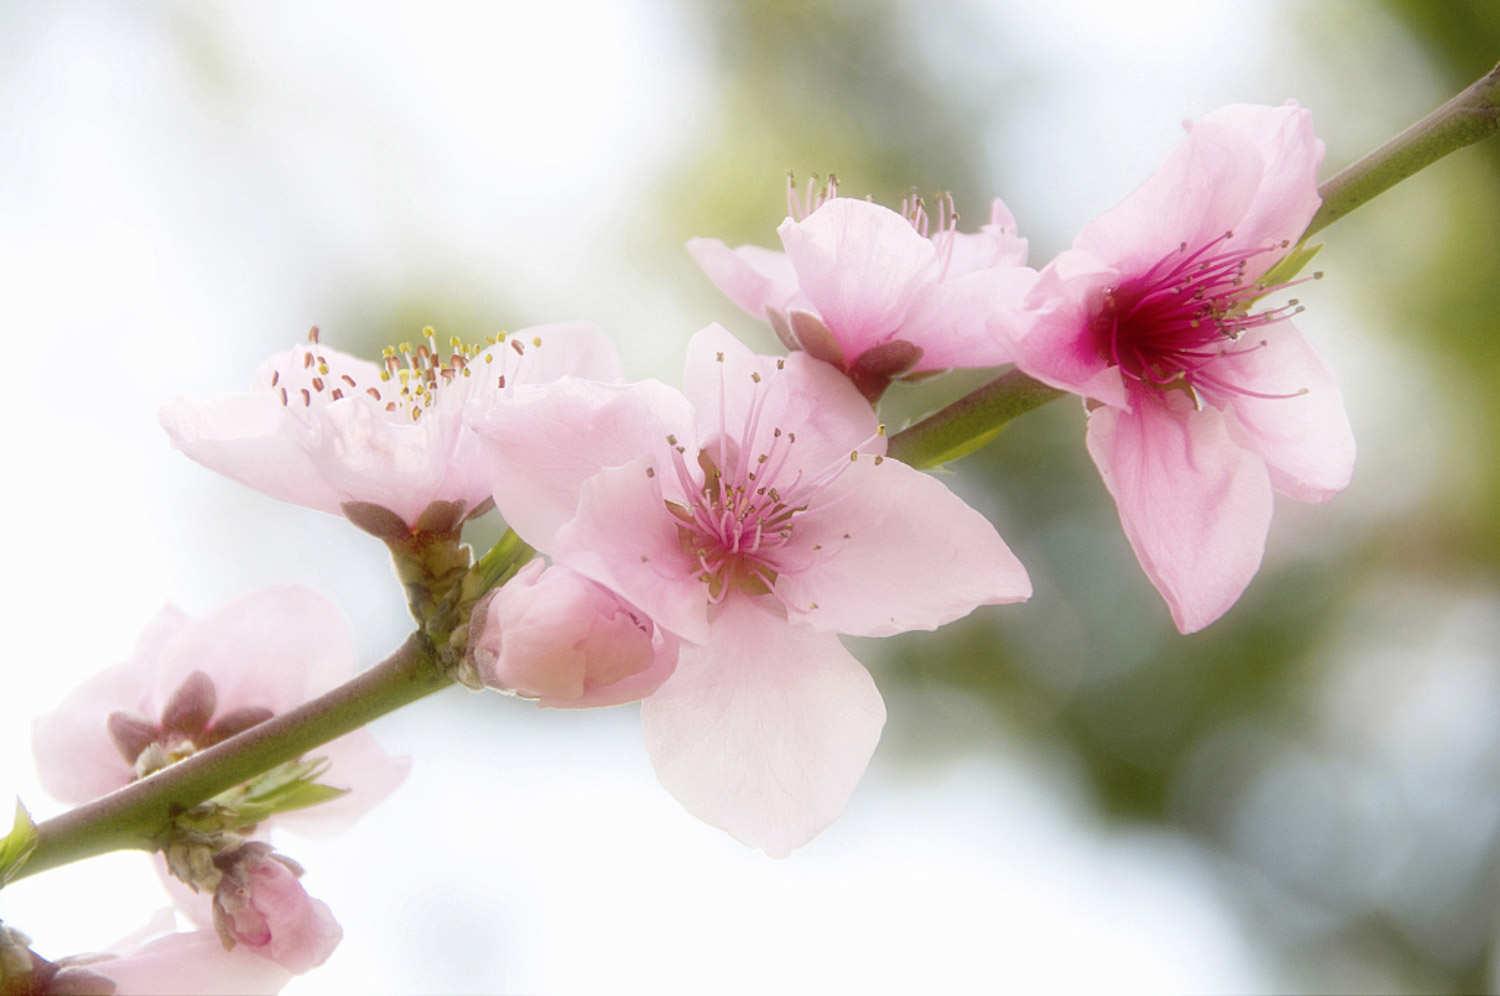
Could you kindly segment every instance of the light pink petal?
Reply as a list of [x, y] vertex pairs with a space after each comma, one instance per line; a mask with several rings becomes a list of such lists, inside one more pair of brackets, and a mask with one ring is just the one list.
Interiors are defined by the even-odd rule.
[[[1028, 241], [1018, 236], [1015, 218], [1002, 200], [997, 198], [992, 201], [989, 221], [977, 232], [972, 234], [954, 231], [946, 235], [939, 233], [932, 238], [941, 257], [945, 252], [949, 255], [944, 278], [950, 280], [981, 270], [996, 267], [1024, 266], [1028, 253]], [[944, 245], [944, 240], [951, 240], [951, 248]]]
[[787, 557], [799, 566], [781, 566], [774, 592], [787, 604], [789, 616], [818, 630], [864, 636], [886, 636], [915, 629], [931, 630], [968, 614], [979, 605], [1019, 602], [1030, 597], [1032, 588], [1025, 570], [990, 523], [935, 478], [896, 461], [859, 458], [798, 520]]
[[1052, 386], [1118, 407], [1130, 405], [1122, 377], [1102, 348], [1094, 324], [1102, 308], [1105, 291], [1119, 279], [1118, 271], [1087, 252], [1071, 250], [1061, 253], [1041, 271], [1019, 315], [1006, 316], [1014, 330], [1013, 351], [1016, 365], [1025, 373]]
[[1357, 449], [1336, 378], [1290, 321], [1285, 321], [1247, 334], [1234, 348], [1249, 351], [1221, 360], [1213, 366], [1214, 373], [1233, 385], [1267, 395], [1298, 395], [1293, 397], [1261, 398], [1224, 391], [1220, 400], [1235, 413], [1229, 427], [1241, 444], [1258, 453], [1267, 463], [1272, 484], [1279, 491], [1301, 501], [1324, 502], [1345, 488], [1351, 479]]
[[[602, 381], [618, 381], [623, 375], [621, 360], [614, 340], [591, 322], [566, 322], [532, 326], [510, 334], [507, 338], [520, 341], [525, 351], [520, 363], [514, 364], [514, 381], [523, 384], [538, 384], [549, 383], [566, 376]], [[515, 350], [503, 343], [489, 348], [495, 351]], [[478, 362], [471, 360], [469, 366], [477, 368], [483, 364], [482, 354]]]
[[919, 235], [901, 215], [875, 204], [849, 198], [832, 198], [799, 223], [787, 218], [778, 230], [804, 293], [841, 346], [846, 364], [890, 337], [901, 324], [918, 289], [937, 278], [937, 254], [931, 241]]
[[438, 500], [460, 500], [471, 506], [485, 498], [483, 489], [475, 493], [445, 493], [443, 486], [460, 440], [463, 407], [440, 393], [441, 406], [435, 406], [419, 419], [393, 418], [381, 407], [362, 396], [345, 397], [314, 412], [309, 452], [321, 474], [342, 500], [371, 503], [396, 513], [409, 524], [414, 523], [431, 502]]
[[582, 485], [576, 516], [556, 533], [554, 559], [616, 592], [651, 617], [656, 624], [691, 642], [703, 642], [708, 634], [706, 585], [697, 579], [701, 569], [684, 550], [679, 538], [676, 519], [668, 512], [659, 482], [667, 471], [644, 459], [599, 472]]
[[799, 300], [797, 275], [785, 253], [749, 245], [731, 248], [719, 239], [693, 238], [686, 243], [687, 251], [713, 283], [740, 308], [757, 319], [765, 320], [767, 307], [783, 311]]
[[1224, 415], [1212, 407], [1198, 412], [1179, 391], [1164, 400], [1137, 397], [1133, 413], [1101, 406], [1089, 415], [1087, 442], [1089, 451], [1116, 503], [1124, 530], [1145, 572], [1166, 600], [1178, 629], [1186, 634], [1201, 629], [1222, 615], [1240, 596], [1260, 566], [1272, 511], [1272, 495], [1264, 461], [1232, 440]]
[[665, 636], [638, 610], [601, 585], [560, 564], [549, 567], [536, 558], [474, 610], [481, 615], [471, 623], [468, 653], [486, 686], [535, 700], [544, 706], [576, 708], [612, 705], [637, 700], [657, 688], [675, 666], [676, 640]]
[[122, 952], [118, 956], [89, 964], [86, 969], [115, 981], [120, 995], [155, 994], [162, 996], [254, 996], [278, 993], [290, 980], [293, 974], [271, 960], [242, 947], [226, 952], [213, 929], [164, 935], [142, 946]]
[[249, 872], [252, 904], [271, 929], [270, 941], [261, 951], [271, 959], [294, 973], [303, 973], [325, 962], [341, 940], [343, 932], [326, 903], [309, 895], [296, 876], [279, 862], [269, 858], [257, 863]]
[[543, 699], [538, 702], [541, 706], [555, 708], [592, 708], [613, 706], [641, 700], [654, 693], [674, 672], [679, 656], [680, 642], [674, 635], [657, 626], [653, 642], [653, 657], [650, 667], [613, 684], [587, 690], [577, 698], [566, 700]]
[[898, 336], [924, 350], [914, 369], [918, 371], [991, 367], [1013, 362], [1013, 334], [1021, 325], [1020, 312], [1022, 303], [1037, 281], [1037, 272], [1023, 267], [997, 267], [932, 284], [920, 292]]
[[168, 868], [164, 856], [159, 852], [149, 856], [158, 878], [175, 906], [194, 926], [208, 928], [213, 927], [213, 891], [198, 891], [173, 875]]
[[[1291, 104], [1280, 107], [1236, 105], [1219, 110], [1190, 125], [1188, 134], [1149, 180], [1115, 207], [1086, 226], [1075, 241], [1075, 247], [1087, 249], [1126, 272], [1139, 272], [1186, 244], [1195, 248], [1232, 230], [1234, 237], [1224, 243], [1224, 249], [1251, 248], [1298, 238], [1317, 207], [1316, 172], [1323, 153], [1322, 143], [1313, 135], [1308, 112]], [[1246, 275], [1252, 279], [1275, 260], [1274, 254], [1253, 259]]]
[[557, 530], [575, 514], [583, 482], [603, 468], [619, 466], [662, 449], [669, 433], [690, 439], [693, 415], [683, 395], [654, 380], [619, 386], [566, 377], [544, 387], [525, 387], [515, 392], [508, 404], [489, 411], [471, 412], [473, 429], [481, 436], [494, 463], [493, 497], [501, 514], [523, 539], [537, 548], [551, 551]]
[[[884, 452], [885, 440], [877, 435], [879, 423], [870, 405], [838, 370], [801, 352], [780, 358], [755, 354], [721, 326], [713, 323], [696, 333], [688, 344], [683, 381], [686, 395], [695, 410], [697, 439], [719, 461], [716, 439], [727, 434], [735, 452], [747, 451], [749, 460], [776, 447], [789, 450], [783, 479], [789, 479], [798, 469], [811, 478], [836, 461], [846, 461], [851, 450]], [[746, 431], [754, 411], [758, 425], [753, 437], [747, 440]], [[688, 453], [688, 463], [695, 466], [696, 454]]]
[[[1285, 241], [1296, 243], [1321, 204], [1317, 180], [1325, 149], [1324, 143], [1315, 135], [1310, 112], [1290, 101], [1281, 106], [1239, 104], [1223, 107], [1203, 117], [1194, 128], [1215, 128], [1246, 157], [1259, 162], [1260, 175], [1254, 198], [1232, 227], [1236, 236], [1231, 245], [1275, 244]], [[1282, 254], [1278, 252], [1255, 259], [1247, 269], [1247, 278], [1258, 276]]]
[[183, 680], [194, 671], [203, 671], [215, 682], [218, 714], [245, 707], [263, 707], [282, 713], [352, 677], [355, 671], [353, 636], [347, 619], [338, 607], [316, 592], [298, 585], [263, 589], [235, 600], [181, 630], [162, 649], [156, 665], [152, 713], [153, 720]]
[[747, 598], [731, 597], [720, 609], [706, 647], [684, 647], [677, 672], [641, 706], [646, 746], [662, 784], [695, 816], [778, 858], [815, 836], [843, 811], [877, 744], [885, 718], [885, 706], [868, 672], [834, 637], [791, 625]]
[[340, 515], [341, 494], [324, 479], [306, 447], [306, 426], [288, 412], [270, 391], [204, 400], [178, 399], [162, 407], [158, 418], [175, 446], [194, 461], [277, 499]]
[[153, 723], [158, 719], [153, 693], [155, 663], [166, 646], [191, 623], [176, 607], [167, 606], [153, 619], [139, 640], [131, 658], [94, 675], [75, 690], [53, 711], [36, 719], [33, 726], [33, 747], [40, 781], [47, 792], [64, 803], [82, 803], [128, 784], [134, 777], [133, 766], [127, 762], [109, 735], [107, 724], [111, 712], [130, 711]]

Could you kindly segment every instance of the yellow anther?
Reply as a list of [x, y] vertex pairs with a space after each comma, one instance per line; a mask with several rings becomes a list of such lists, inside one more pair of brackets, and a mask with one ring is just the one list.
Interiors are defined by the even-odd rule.
[[539, 347], [542, 345], [542, 341], [540, 337], [533, 337], [532, 342], [533, 347]]

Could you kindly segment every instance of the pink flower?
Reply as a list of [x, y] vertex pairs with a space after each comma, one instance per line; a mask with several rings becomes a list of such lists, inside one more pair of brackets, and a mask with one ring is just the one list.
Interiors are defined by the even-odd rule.
[[159, 996], [268, 996], [279, 992], [291, 979], [292, 973], [274, 961], [243, 946], [227, 951], [214, 929], [176, 932], [170, 911], [163, 911], [145, 929], [115, 945], [108, 954], [78, 959], [79, 970], [110, 981], [119, 995], [152, 994]]
[[[197, 622], [168, 606], [150, 623], [129, 660], [104, 670], [75, 690], [57, 709], [34, 722], [33, 743], [42, 787], [61, 801], [77, 804], [104, 794], [331, 689], [355, 674], [352, 634], [345, 618], [334, 605], [308, 589], [282, 586], [244, 596]], [[352, 791], [327, 803], [275, 817], [279, 823], [304, 829], [336, 830], [347, 826], [395, 789], [406, 776], [410, 762], [386, 756], [370, 734], [361, 729], [314, 751], [331, 762], [323, 782]]]
[[919, 199], [908, 199], [901, 214], [866, 201], [837, 197], [831, 182], [827, 190], [803, 204], [789, 191], [789, 216], [778, 228], [785, 254], [747, 245], [732, 250], [719, 240], [699, 238], [688, 242], [688, 251], [720, 289], [750, 315], [770, 321], [788, 349], [801, 349], [842, 369], [872, 402], [898, 376], [955, 368], [996, 366], [1011, 361], [1007, 337], [990, 328], [1006, 324], [1037, 275], [1024, 266], [1028, 243], [1014, 235], [1015, 221], [1001, 200], [993, 201], [990, 220], [977, 234], [960, 233], [950, 197], [940, 203], [937, 231], [928, 238], [929, 219]]
[[260, 368], [253, 391], [205, 401], [180, 399], [163, 407], [159, 417], [175, 445], [195, 461], [279, 499], [340, 515], [348, 502], [371, 504], [392, 512], [412, 527], [433, 502], [455, 503], [460, 513], [474, 514], [488, 496], [489, 474], [461, 415], [469, 403], [503, 410], [505, 397], [519, 384], [544, 382], [566, 375], [616, 379], [620, 365], [612, 343], [590, 325], [575, 324], [534, 327], [484, 344], [467, 345], [455, 339], [443, 348], [428, 328], [425, 341], [387, 349], [380, 365], [322, 346], [314, 329], [307, 342], [270, 359]]
[[295, 973], [303, 973], [325, 962], [342, 938], [342, 930], [326, 904], [309, 896], [298, 880], [303, 869], [274, 853], [268, 845], [254, 840], [214, 860], [224, 872], [213, 896], [213, 921], [226, 949], [243, 945]]
[[485, 685], [554, 707], [608, 706], [636, 700], [654, 691], [671, 673], [677, 658], [677, 640], [604, 587], [567, 568], [534, 560], [476, 607], [470, 622], [469, 652]]
[[1302, 501], [1322, 502], [1348, 485], [1356, 450], [1336, 380], [1289, 320], [1299, 303], [1257, 308], [1257, 298], [1281, 288], [1265, 286], [1259, 279], [1299, 236], [1320, 204], [1315, 177], [1324, 151], [1306, 110], [1290, 104], [1282, 107], [1231, 105], [1201, 118], [1154, 176], [1116, 207], [1087, 225], [1069, 249], [1045, 268], [1027, 302], [1029, 325], [1016, 341], [1017, 364], [1032, 376], [1091, 399], [1087, 447], [1117, 505], [1126, 535], [1151, 580], [1167, 601], [1179, 631], [1192, 633], [1214, 621], [1238, 599], [1260, 565], [1271, 516], [1273, 489]]
[[497, 463], [496, 506], [522, 537], [559, 563], [611, 589], [672, 633], [696, 645], [682, 648], [676, 671], [643, 705], [646, 743], [662, 782], [692, 813], [775, 856], [806, 842], [842, 810], [876, 745], [886, 712], [869, 674], [844, 648], [835, 634], [879, 636], [943, 625], [980, 605], [1019, 601], [1031, 594], [1027, 575], [992, 527], [937, 480], [882, 456], [886, 440], [867, 403], [835, 369], [802, 353], [779, 359], [754, 355], [719, 326], [708, 326], [689, 344], [684, 395], [656, 382], [612, 386], [571, 379], [517, 393], [505, 420], [475, 420]]

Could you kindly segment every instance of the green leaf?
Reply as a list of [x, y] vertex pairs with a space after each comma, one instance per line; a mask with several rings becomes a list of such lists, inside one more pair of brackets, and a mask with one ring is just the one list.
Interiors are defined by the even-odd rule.
[[12, 829], [0, 842], [0, 886], [7, 884], [13, 879], [35, 848], [38, 841], [37, 827], [24, 806], [17, 799], [15, 816]]
[[287, 762], [259, 775], [243, 784], [220, 794], [210, 801], [209, 805], [218, 815], [211, 817], [228, 825], [242, 826], [259, 822], [277, 814], [321, 804], [345, 794], [346, 790], [322, 784], [317, 781], [328, 769], [329, 763], [324, 757]]

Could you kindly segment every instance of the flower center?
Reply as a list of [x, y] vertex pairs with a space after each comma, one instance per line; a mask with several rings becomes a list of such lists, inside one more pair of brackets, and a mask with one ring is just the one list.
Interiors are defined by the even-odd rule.
[[[666, 509], [676, 518], [680, 544], [700, 569], [699, 579], [706, 584], [710, 602], [719, 603], [734, 589], [752, 595], [771, 594], [779, 573], [789, 567], [784, 554], [796, 531], [798, 520], [816, 504], [820, 494], [860, 457], [862, 449], [885, 433], [884, 425], [843, 458], [809, 474], [796, 457], [797, 433], [765, 423], [764, 415], [770, 384], [757, 371], [749, 374], [755, 388], [745, 422], [736, 438], [725, 424], [721, 402], [719, 434], [696, 454], [702, 481], [696, 480], [686, 461], [686, 449], [673, 434], [666, 437], [675, 474], [686, 502], [666, 501]], [[775, 371], [785, 370], [785, 358], [775, 360]], [[882, 463], [885, 457], [875, 454], [874, 463]], [[722, 383], [724, 357], [719, 353]]]
[[125, 760], [133, 766], [136, 779], [143, 778], [272, 717], [272, 710], [261, 707], [247, 707], [231, 710], [216, 717], [217, 699], [214, 683], [204, 672], [196, 671], [191, 673], [173, 693], [155, 723], [127, 710], [111, 713], [106, 724], [111, 738]]
[[[446, 350], [439, 346], [436, 330], [429, 326], [422, 329], [422, 337], [415, 343], [408, 341], [384, 347], [374, 376], [366, 365], [353, 370], [321, 348], [319, 330], [315, 325], [289, 367], [273, 369], [269, 384], [284, 406], [308, 408], [356, 396], [365, 396], [388, 413], [415, 422], [440, 399], [445, 388], [470, 383], [476, 370], [485, 376], [494, 376], [498, 391], [515, 381], [529, 349], [541, 348], [542, 338], [534, 336], [526, 343], [504, 331], [470, 343], [456, 336], [448, 338]], [[507, 344], [514, 358], [505, 351], [490, 348]]]
[[1265, 339], [1244, 343], [1246, 334], [1304, 311], [1296, 297], [1277, 307], [1253, 311], [1254, 303], [1263, 296], [1323, 276], [1320, 271], [1307, 278], [1276, 284], [1247, 280], [1246, 273], [1253, 258], [1286, 250], [1288, 242], [1256, 248], [1224, 249], [1234, 233], [1228, 232], [1192, 251], [1185, 242], [1142, 273], [1107, 290], [1094, 327], [1098, 348], [1129, 380], [1158, 391], [1185, 389], [1200, 408], [1203, 393], [1224, 393], [1275, 399], [1296, 397], [1306, 391], [1268, 395], [1233, 383], [1222, 360], [1264, 347]]

